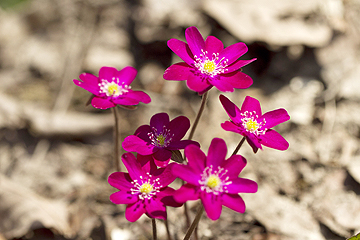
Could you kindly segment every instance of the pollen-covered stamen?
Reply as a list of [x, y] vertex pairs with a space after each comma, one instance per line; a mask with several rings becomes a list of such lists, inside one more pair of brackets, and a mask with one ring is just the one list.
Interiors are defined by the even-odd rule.
[[152, 128], [153, 131], [149, 133], [148, 134], [149, 138], [154, 146], [161, 147], [167, 147], [170, 143], [172, 140], [172, 136], [173, 138], [174, 134], [171, 134], [170, 130], [163, 126], [163, 127], [162, 131], [158, 132], [159, 131], [155, 128]]
[[227, 71], [226, 67], [228, 66], [228, 59], [223, 58], [219, 59], [219, 53], [213, 53], [211, 57], [211, 60], [208, 56], [208, 52], [203, 50], [200, 51], [202, 52], [198, 58], [195, 54], [194, 59], [195, 59], [194, 66], [203, 74], [209, 75], [209, 76], [213, 77], [221, 73], [225, 73]]
[[231, 184], [233, 182], [229, 181], [229, 176], [226, 176], [228, 170], [225, 169], [220, 167], [219, 166], [217, 170], [214, 170], [212, 165], [206, 167], [201, 175], [201, 180], [199, 180], [200, 188], [202, 191], [206, 191], [208, 193], [212, 192], [213, 194], [217, 195], [223, 192], [228, 192], [227, 189], [227, 185]]
[[267, 128], [264, 128], [265, 123], [266, 125], [266, 120], [264, 119], [260, 122], [258, 122], [258, 116], [255, 111], [251, 112], [246, 111], [243, 113], [241, 113], [242, 119], [241, 117], [242, 123], [242, 124], [245, 130], [256, 135], [258, 135], [265, 134], [265, 133], [267, 130]]
[[130, 92], [128, 91], [132, 88], [128, 85], [127, 85], [123, 82], [120, 83], [120, 82], [119, 78], [117, 78], [113, 77], [111, 81], [109, 81], [105, 79], [101, 79], [101, 82], [98, 84], [100, 88], [100, 93], [104, 93], [109, 97], [117, 97], [124, 94], [125, 93]]
[[134, 188], [130, 188], [131, 194], [137, 194], [139, 198], [139, 199], [143, 200], [146, 199], [150, 199], [154, 196], [155, 196], [157, 192], [159, 192], [162, 187], [159, 182], [160, 178], [152, 179], [152, 174], [151, 176], [148, 172], [145, 177], [141, 176], [140, 175], [140, 180], [141, 181], [135, 180], [131, 182], [133, 184]]

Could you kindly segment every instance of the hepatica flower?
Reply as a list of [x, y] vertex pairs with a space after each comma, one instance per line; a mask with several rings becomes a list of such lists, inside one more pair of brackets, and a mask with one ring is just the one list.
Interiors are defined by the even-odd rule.
[[208, 36], [205, 41], [196, 27], [188, 27], [185, 32], [186, 43], [176, 39], [169, 39], [168, 44], [169, 48], [181, 58], [184, 62], [174, 64], [165, 70], [163, 77], [167, 80], [186, 80], [188, 87], [192, 90], [202, 94], [214, 86], [219, 90], [225, 92], [232, 92], [236, 88], [244, 89], [252, 85], [253, 81], [249, 76], [239, 71], [240, 68], [256, 60], [255, 58], [250, 60], [239, 60], [237, 59], [247, 52], [247, 46], [243, 43], [237, 43], [225, 48], [220, 40], [212, 36]]
[[262, 145], [279, 150], [286, 150], [289, 146], [289, 144], [277, 131], [269, 129], [283, 122], [288, 121], [290, 117], [285, 109], [278, 109], [262, 114], [260, 104], [257, 99], [247, 96], [244, 101], [240, 110], [236, 105], [223, 95], [220, 95], [220, 100], [224, 108], [232, 121], [227, 121], [221, 124], [221, 126], [224, 130], [238, 133], [246, 137], [247, 141], [256, 153], [259, 148], [262, 149]]
[[174, 197], [176, 201], [183, 203], [189, 200], [194, 200], [201, 199], [208, 217], [213, 220], [216, 220], [220, 217], [223, 205], [233, 210], [241, 213], [245, 213], [245, 203], [238, 193], [252, 193], [256, 192], [258, 188], [257, 183], [251, 180], [237, 177], [246, 164], [246, 159], [239, 155], [232, 155], [229, 159], [225, 160], [227, 149], [224, 139], [214, 138], [211, 143], [207, 156], [202, 152], [198, 146], [190, 145], [185, 148], [185, 154], [188, 160], [188, 165], [176, 164], [172, 165], [172, 171], [174, 175], [187, 182], [187, 183], [174, 193]]
[[127, 204], [125, 214], [126, 220], [133, 222], [139, 219], [144, 213], [151, 218], [156, 218], [166, 220], [166, 206], [178, 207], [182, 204], [175, 202], [172, 196], [175, 190], [167, 186], [177, 178], [172, 174], [169, 167], [157, 169], [155, 165], [144, 156], [138, 155], [137, 159], [132, 153], [126, 153], [122, 155], [122, 160], [128, 171], [128, 173], [120, 172], [114, 172], [109, 176], [108, 181], [110, 185], [120, 190], [110, 195], [110, 201], [116, 204]]
[[172, 154], [172, 150], [176, 150], [183, 149], [190, 144], [200, 145], [196, 142], [191, 140], [181, 140], [185, 135], [190, 126], [190, 122], [188, 118], [184, 116], [180, 116], [170, 121], [167, 113], [159, 113], [154, 115], [153, 115], [150, 121], [150, 125], [142, 125], [136, 130], [134, 135], [131, 135], [125, 138], [122, 144], [123, 148], [127, 151], [136, 152], [142, 155], [152, 155], [157, 166], [166, 166], [170, 159]]
[[147, 94], [141, 91], [136, 91], [132, 90], [130, 85], [135, 78], [138, 71], [135, 68], [128, 66], [119, 71], [117, 69], [110, 67], [102, 67], [99, 71], [99, 78], [93, 75], [88, 73], [84, 73], [79, 76], [81, 81], [74, 79], [73, 81], [75, 84], [92, 93], [94, 96], [91, 102], [92, 106], [96, 108], [103, 109], [114, 107], [117, 105], [136, 105], [140, 102], [146, 103], [150, 103], [151, 99]]

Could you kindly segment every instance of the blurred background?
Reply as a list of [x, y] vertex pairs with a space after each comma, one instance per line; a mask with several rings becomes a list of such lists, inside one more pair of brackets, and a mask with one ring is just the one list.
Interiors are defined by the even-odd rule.
[[[185, 115], [193, 122], [200, 103], [200, 96], [186, 88], [185, 82], [165, 81], [161, 76], [167, 67], [180, 60], [167, 46], [167, 39], [174, 38], [184, 40], [184, 30], [190, 26], [196, 26], [204, 37], [212, 35], [222, 40], [226, 47], [240, 41], [248, 45], [249, 51], [241, 59], [258, 58], [242, 70], [255, 81], [249, 89], [224, 94], [240, 107], [247, 94], [260, 100], [263, 112], [285, 107], [292, 119], [274, 128], [290, 142], [290, 148], [284, 152], [266, 148], [255, 155], [246, 144], [239, 152], [249, 161], [241, 176], [259, 182], [259, 191], [255, 194], [242, 194], [247, 206], [246, 214], [236, 213], [224, 207], [220, 220], [214, 222], [204, 216], [198, 228], [199, 239], [304, 240], [344, 239], [360, 231], [360, 45], [360, 0], [352, 0], [112, 0], [0, 0], [0, 239], [110, 239], [114, 240], [151, 239], [151, 225], [147, 216], [131, 224], [124, 217], [125, 206], [111, 204], [108, 196], [116, 190], [107, 183], [107, 176], [114, 171], [112, 130], [113, 118], [110, 110], [98, 110], [85, 104], [91, 94], [72, 83], [83, 71], [97, 75], [101, 66], [121, 68], [130, 65], [138, 69], [138, 75], [132, 85], [133, 89], [145, 90], [153, 100], [149, 105], [140, 104], [136, 110], [120, 109], [120, 125], [122, 138], [133, 133], [139, 125], [148, 124], [152, 115], [159, 112], [167, 112], [171, 119], [179, 115]], [[231, 153], [241, 138], [238, 134], [221, 130], [220, 123], [229, 120], [218, 99], [220, 92], [215, 88], [210, 91], [206, 108], [194, 138], [206, 153], [213, 137], [224, 138]], [[183, 209], [168, 209], [169, 225], [175, 239], [183, 239], [186, 223], [181, 218]], [[158, 220], [159, 239], [166, 239], [165, 226]], [[191, 218], [196, 214], [197, 201], [190, 204]]]

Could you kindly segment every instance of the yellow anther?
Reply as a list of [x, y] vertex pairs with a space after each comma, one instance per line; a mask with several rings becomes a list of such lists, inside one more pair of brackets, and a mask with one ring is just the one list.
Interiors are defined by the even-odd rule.
[[210, 188], [213, 189], [220, 185], [221, 181], [219, 177], [216, 175], [210, 175], [207, 180], [207, 181], [206, 185]]
[[162, 146], [166, 143], [165, 142], [166, 138], [162, 135], [159, 135], [157, 138], [158, 144]]
[[209, 61], [207, 60], [204, 65], [204, 70], [205, 70], [209, 73], [213, 72], [215, 70], [216, 66], [214, 62], [213, 61]]
[[111, 83], [108, 87], [108, 92], [110, 96], [112, 96], [117, 93], [119, 93], [119, 86], [115, 83]]
[[248, 131], [255, 131], [259, 128], [258, 124], [256, 120], [254, 121], [250, 119], [249, 119], [247, 123], [246, 121], [246, 127]]
[[145, 193], [148, 194], [152, 192], [153, 190], [153, 185], [152, 185], [148, 183], [143, 183], [140, 188], [139, 190], [141, 193]]

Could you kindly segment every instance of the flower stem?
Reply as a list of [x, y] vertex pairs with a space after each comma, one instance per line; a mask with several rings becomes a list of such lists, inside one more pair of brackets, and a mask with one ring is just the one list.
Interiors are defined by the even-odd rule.
[[188, 240], [193, 232], [197, 226], [203, 213], [204, 209], [203, 205], [201, 204], [196, 216], [187, 232], [183, 240]]
[[190, 140], [192, 139], [195, 132], [195, 130], [199, 122], [201, 116], [205, 107], [206, 100], [208, 95], [208, 91], [203, 94], [201, 104], [195, 120], [190, 132], [189, 137], [188, 139]]
[[244, 136], [241, 140], [232, 154], [232, 156], [236, 154], [237, 154], [237, 153], [241, 147], [244, 142], [246, 138]]
[[153, 236], [153, 240], [157, 240], [157, 235], [156, 222], [154, 218], [152, 218], [152, 226]]
[[121, 170], [120, 159], [120, 152], [119, 154], [120, 146], [120, 138], [119, 119], [119, 115], [117, 107], [116, 106], [112, 108], [112, 109], [114, 116], [114, 123], [115, 121], [114, 128], [114, 161], [116, 169], [118, 172]]
[[165, 224], [167, 235], [168, 240], [172, 240], [172, 239], [169, 228], [168, 221], [167, 220], [163, 221], [165, 222]]

